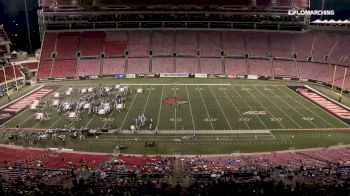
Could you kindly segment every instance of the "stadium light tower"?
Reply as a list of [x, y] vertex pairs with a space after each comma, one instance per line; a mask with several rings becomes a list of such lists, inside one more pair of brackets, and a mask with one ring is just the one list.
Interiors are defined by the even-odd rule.
[[[326, 0], [322, 0], [322, 8], [321, 8], [323, 12], [324, 8], [324, 1]], [[323, 15], [321, 15], [321, 22], [323, 18]]]
[[29, 45], [29, 49], [31, 53], [32, 51], [31, 35], [30, 33], [29, 20], [28, 15], [27, 4], [26, 0], [24, 0], [25, 11], [26, 19], [27, 33]]

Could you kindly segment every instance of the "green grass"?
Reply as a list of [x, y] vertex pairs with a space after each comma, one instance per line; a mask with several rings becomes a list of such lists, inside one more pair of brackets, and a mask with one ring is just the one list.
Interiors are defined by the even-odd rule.
[[[65, 126], [78, 128], [85, 127], [93, 129], [106, 127], [113, 128], [120, 128], [127, 131], [133, 123], [138, 114], [144, 113], [148, 118], [152, 118], [154, 123], [158, 128], [158, 135], [141, 134], [147, 130], [141, 130], [139, 135], [124, 134], [117, 136], [117, 140], [114, 135], [104, 135], [98, 139], [89, 138], [83, 141], [72, 140], [65, 143], [54, 141], [43, 142], [34, 146], [43, 147], [66, 147], [86, 151], [111, 152], [116, 144], [124, 144], [128, 146], [126, 153], [151, 154], [218, 154], [223, 153], [286, 150], [292, 148], [298, 148], [325, 147], [340, 144], [350, 144], [350, 134], [346, 132], [330, 131], [334, 128], [349, 128], [349, 126], [321, 108], [283, 85], [302, 85], [294, 82], [243, 80], [211, 79], [130, 79], [126, 80], [103, 80], [56, 82], [46, 84], [63, 85], [58, 91], [62, 92], [69, 87], [79, 88], [103, 85], [109, 85], [121, 83], [138, 84], [128, 86], [134, 88], [143, 88], [144, 92], [140, 94], [134, 93], [129, 95], [126, 104], [126, 109], [119, 113], [113, 112], [107, 115], [90, 115], [83, 111], [79, 122], [72, 122], [63, 115], [50, 108], [46, 105], [44, 110], [50, 115], [50, 120], [44, 121], [36, 121], [32, 115], [38, 111], [26, 110], [5, 124], [5, 128], [18, 126], [28, 128], [61, 128]], [[176, 107], [163, 104], [164, 99], [176, 96], [189, 101], [189, 103]], [[270, 130], [269, 134], [261, 135], [255, 133], [238, 136], [237, 130]], [[331, 98], [335, 97], [332, 92], [323, 87], [313, 86]], [[144, 142], [156, 140], [157, 147], [148, 149], [144, 148]], [[183, 139], [179, 142], [175, 141], [183, 136], [191, 136], [195, 133], [199, 136], [195, 139]], [[61, 101], [75, 99], [82, 95], [76, 93], [74, 96], [61, 98]], [[0, 142], [7, 142], [7, 132], [0, 137]], [[259, 115], [247, 114], [252, 111], [265, 113]], [[53, 94], [45, 98], [51, 103]], [[346, 105], [349, 97], [343, 98]], [[111, 100], [114, 96], [107, 98]]]

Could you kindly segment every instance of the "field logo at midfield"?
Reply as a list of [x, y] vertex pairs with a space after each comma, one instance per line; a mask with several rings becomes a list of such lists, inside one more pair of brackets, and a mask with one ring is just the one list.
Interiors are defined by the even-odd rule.
[[164, 104], [169, 105], [181, 105], [188, 104], [188, 101], [186, 100], [184, 100], [178, 97], [170, 97], [166, 98], [163, 102]]
[[244, 115], [266, 115], [266, 111], [247, 111], [242, 114]]

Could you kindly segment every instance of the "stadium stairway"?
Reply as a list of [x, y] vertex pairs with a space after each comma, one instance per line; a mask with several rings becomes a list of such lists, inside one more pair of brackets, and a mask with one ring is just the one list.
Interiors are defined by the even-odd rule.
[[173, 185], [179, 184], [183, 187], [188, 186], [188, 182], [185, 181], [182, 165], [181, 159], [177, 157], [175, 160], [175, 163], [173, 169], [173, 176], [170, 181]]

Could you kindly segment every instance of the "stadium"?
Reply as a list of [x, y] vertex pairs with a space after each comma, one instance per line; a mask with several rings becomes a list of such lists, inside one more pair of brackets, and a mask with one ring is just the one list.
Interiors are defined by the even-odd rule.
[[166, 2], [154, 0], [141, 1], [105, 0], [39, 0], [36, 12], [41, 47], [33, 53], [27, 15], [30, 52], [11, 52], [15, 45], [10, 38], [18, 36], [5, 33], [6, 27], [0, 25], [0, 127], [0, 160], [1, 192], [6, 195], [64, 194], [195, 195], [271, 195], [275, 194], [306, 195], [349, 195], [350, 147], [350, 20], [295, 14], [315, 9], [308, 0], [283, 0], [193, 1], [171, 0]]

